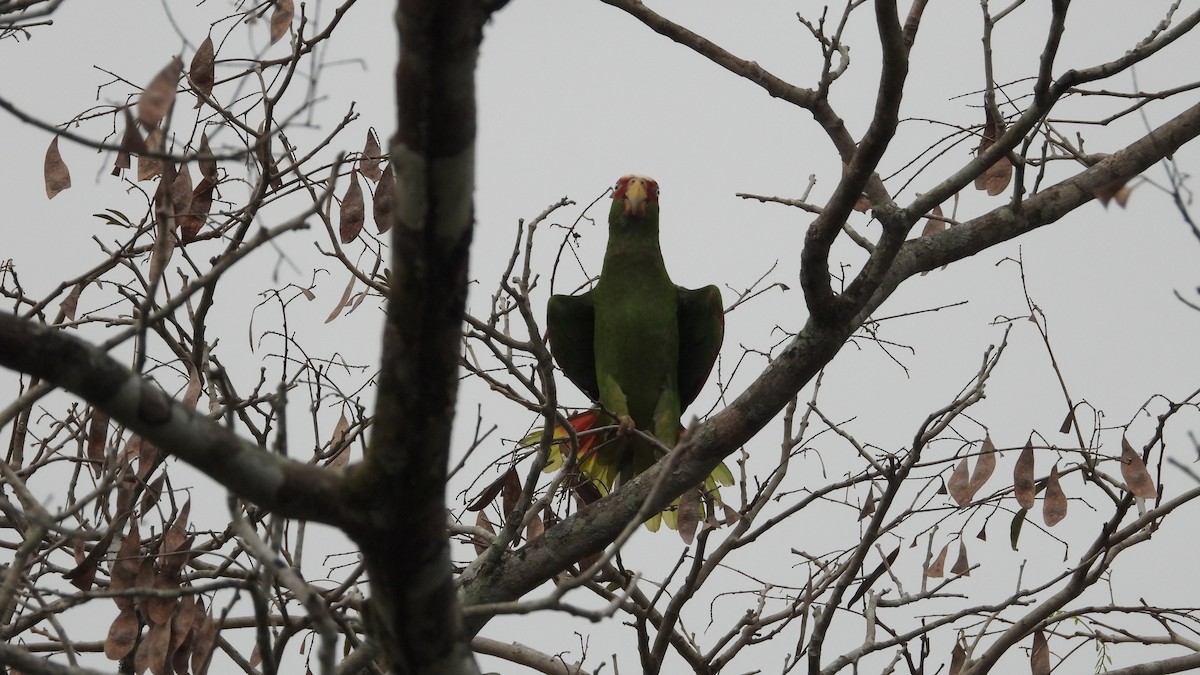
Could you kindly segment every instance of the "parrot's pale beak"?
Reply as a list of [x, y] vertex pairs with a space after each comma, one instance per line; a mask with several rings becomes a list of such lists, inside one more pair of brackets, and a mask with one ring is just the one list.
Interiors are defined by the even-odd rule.
[[624, 195], [624, 214], [627, 216], [633, 216], [640, 217], [645, 214], [648, 195], [645, 182], [638, 179], [632, 179], [629, 184]]

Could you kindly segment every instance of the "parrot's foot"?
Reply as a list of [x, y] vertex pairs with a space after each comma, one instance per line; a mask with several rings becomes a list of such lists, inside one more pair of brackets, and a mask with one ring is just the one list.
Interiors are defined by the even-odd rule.
[[625, 436], [633, 432], [636, 428], [636, 424], [629, 415], [620, 415], [618, 418], [618, 428], [617, 432], [619, 436]]

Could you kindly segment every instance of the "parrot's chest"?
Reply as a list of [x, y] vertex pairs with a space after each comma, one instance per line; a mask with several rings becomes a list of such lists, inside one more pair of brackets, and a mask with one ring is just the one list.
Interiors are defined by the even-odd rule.
[[651, 411], [663, 390], [676, 390], [679, 353], [679, 333], [676, 302], [676, 291], [673, 285], [657, 288], [644, 285], [624, 288], [603, 289], [619, 291], [611, 295], [601, 291], [595, 305], [595, 352], [597, 373], [610, 375], [629, 398], [630, 409], [635, 418], [640, 417], [638, 412]]

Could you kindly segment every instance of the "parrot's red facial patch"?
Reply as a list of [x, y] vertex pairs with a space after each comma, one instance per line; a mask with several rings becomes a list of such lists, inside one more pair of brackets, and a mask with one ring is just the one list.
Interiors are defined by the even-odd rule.
[[659, 188], [657, 182], [652, 178], [636, 175], [628, 175], [619, 179], [615, 187], [613, 197], [614, 201], [623, 202], [625, 215], [639, 217], [645, 214], [647, 203], [658, 204]]

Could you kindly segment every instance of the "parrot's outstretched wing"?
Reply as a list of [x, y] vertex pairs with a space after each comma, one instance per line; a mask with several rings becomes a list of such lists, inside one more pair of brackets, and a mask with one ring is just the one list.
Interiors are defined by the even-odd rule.
[[677, 310], [680, 340], [678, 381], [681, 410], [687, 407], [698, 396], [716, 361], [723, 340], [724, 326], [724, 311], [720, 291], [714, 284], [698, 289], [678, 288]]
[[577, 296], [553, 295], [547, 304], [547, 336], [552, 355], [566, 376], [593, 401], [599, 400], [600, 394], [596, 373], [594, 339], [594, 310], [592, 291]]

